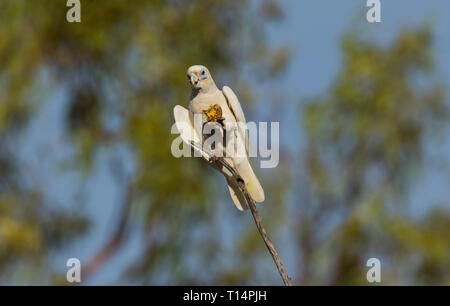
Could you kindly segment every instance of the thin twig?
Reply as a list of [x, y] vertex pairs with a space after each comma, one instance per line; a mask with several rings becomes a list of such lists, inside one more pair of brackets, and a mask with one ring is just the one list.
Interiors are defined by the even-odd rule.
[[231, 173], [231, 177], [238, 185], [245, 198], [247, 203], [250, 208], [253, 218], [260, 234], [273, 259], [285, 285], [288, 286], [292, 286], [291, 280], [287, 273], [279, 256], [272, 242], [268, 236], [263, 225], [259, 214], [256, 207], [255, 202], [250, 195], [245, 185], [244, 181], [241, 177], [231, 165], [222, 157], [218, 157], [210, 152], [206, 151], [198, 144], [194, 142], [191, 142], [191, 146], [202, 153], [202, 157], [213, 166], [219, 169], [225, 168]]

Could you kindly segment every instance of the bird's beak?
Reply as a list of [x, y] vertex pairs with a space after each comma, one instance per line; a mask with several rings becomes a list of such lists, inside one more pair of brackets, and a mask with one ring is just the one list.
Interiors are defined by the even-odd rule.
[[190, 81], [192, 85], [192, 86], [197, 87], [199, 83], [199, 78], [195, 73], [191, 73], [190, 76]]

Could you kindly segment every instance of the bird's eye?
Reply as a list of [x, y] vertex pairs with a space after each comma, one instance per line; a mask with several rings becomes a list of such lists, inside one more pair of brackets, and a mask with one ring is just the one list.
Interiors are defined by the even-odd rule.
[[207, 78], [206, 71], [204, 70], [202, 70], [200, 74], [201, 79], [206, 79]]

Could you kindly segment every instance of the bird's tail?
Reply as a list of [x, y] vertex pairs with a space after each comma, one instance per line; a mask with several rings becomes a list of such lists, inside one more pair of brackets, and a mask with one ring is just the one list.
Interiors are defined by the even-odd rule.
[[248, 171], [240, 171], [241, 174], [246, 184], [247, 189], [249, 193], [255, 202], [264, 202], [265, 198], [265, 196], [264, 191], [260, 183], [249, 162], [247, 158], [246, 163], [246, 167], [248, 167]]
[[[248, 191], [250, 195], [255, 202], [263, 202], [265, 199], [264, 191], [249, 162], [248, 159], [243, 159], [239, 165], [239, 173], [244, 181]], [[237, 183], [233, 180], [227, 178], [228, 187], [229, 187], [230, 194], [237, 208], [242, 211], [249, 208], [244, 196]]]

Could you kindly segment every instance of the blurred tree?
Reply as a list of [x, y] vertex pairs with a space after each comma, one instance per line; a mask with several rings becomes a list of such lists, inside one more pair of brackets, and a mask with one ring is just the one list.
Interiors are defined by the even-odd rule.
[[448, 209], [420, 218], [411, 215], [411, 206], [405, 197], [411, 184], [423, 165], [424, 136], [436, 134], [448, 120], [448, 111], [444, 96], [443, 88], [432, 75], [433, 63], [431, 52], [432, 35], [428, 27], [403, 31], [388, 47], [381, 47], [352, 33], [345, 35], [342, 44], [344, 59], [343, 65], [335, 83], [324, 97], [307, 102], [302, 112], [307, 133], [307, 147], [304, 157], [305, 174], [300, 181], [305, 187], [301, 189], [300, 203], [298, 236], [302, 261], [299, 271], [299, 283], [346, 284], [366, 284], [366, 262], [371, 256], [381, 259], [383, 284], [450, 284], [450, 244], [447, 238], [450, 234], [450, 217]]
[[[263, 249], [247, 247], [246, 253], [239, 254], [247, 263], [247, 269], [225, 267], [221, 262], [224, 250], [219, 244], [220, 232], [204, 230], [202, 235], [194, 235], [199, 228], [211, 228], [210, 223], [218, 218], [216, 206], [210, 202], [217, 200], [211, 180], [198, 178], [218, 175], [198, 160], [190, 159], [177, 160], [170, 155], [172, 115], [173, 105], [187, 103], [190, 90], [184, 73], [189, 65], [201, 63], [208, 66], [219, 81], [226, 78], [239, 85], [248, 95], [241, 95], [242, 103], [250, 100], [251, 92], [239, 75], [246, 67], [240, 63], [251, 63], [260, 76], [266, 77], [282, 69], [288, 57], [285, 49], [270, 50], [265, 43], [264, 22], [283, 17], [276, 2], [267, 0], [255, 5], [248, 1], [182, 1], [178, 0], [134, 1], [132, 5], [125, 1], [82, 1], [81, 23], [67, 23], [66, 18], [67, 7], [60, 1], [7, 1], [0, 3], [0, 189], [0, 276], [7, 269], [19, 258], [34, 258], [32, 267], [43, 267], [36, 273], [45, 274], [44, 270], [49, 264], [47, 256], [59, 240], [69, 241], [77, 233], [83, 233], [87, 224], [81, 219], [57, 216], [58, 222], [47, 212], [54, 209], [41, 194], [41, 190], [23, 190], [24, 179], [16, 176], [22, 166], [10, 151], [17, 148], [14, 135], [20, 135], [31, 118], [49, 97], [41, 88], [50, 88], [48, 92], [64, 89], [67, 107], [64, 120], [67, 133], [78, 152], [72, 169], [90, 175], [100, 148], [112, 150], [121, 145], [128, 149], [135, 165], [132, 175], [124, 174], [120, 166], [123, 161], [115, 161], [112, 171], [120, 176], [119, 188], [128, 194], [117, 230], [111, 229], [111, 240], [99, 250], [88, 264], [85, 273], [94, 273], [119, 250], [130, 224], [143, 224], [145, 241], [140, 259], [128, 276], [136, 282], [165, 282], [176, 284], [188, 282], [229, 284], [246, 282], [253, 277], [255, 264], [244, 258], [258, 258], [252, 252]], [[192, 255], [202, 266], [202, 273], [192, 266]], [[249, 223], [252, 233], [249, 237], [259, 239]], [[166, 281], [161, 275], [171, 275]]]
[[[55, 92], [64, 92], [64, 131], [76, 153], [68, 170], [82, 173], [88, 179], [108, 151], [126, 148], [127, 153], [111, 162], [111, 175], [117, 177], [117, 187], [124, 196], [121, 219], [111, 226], [111, 239], [92, 252], [91, 260], [83, 265], [87, 277], [94, 274], [121, 250], [129, 234], [142, 230], [141, 250], [134, 265], [122, 279], [137, 283], [160, 284], [269, 284], [279, 284], [279, 277], [249, 217], [240, 224], [229, 213], [232, 206], [221, 177], [204, 163], [194, 159], [174, 159], [170, 152], [173, 105], [187, 103], [189, 92], [184, 70], [191, 64], [205, 64], [212, 70], [218, 83], [225, 79], [238, 89], [241, 102], [248, 103], [253, 97], [245, 71], [255, 71], [257, 82], [277, 75], [289, 60], [286, 48], [270, 49], [265, 39], [265, 22], [284, 17], [276, 1], [175, 0], [133, 1], [133, 5], [121, 0], [102, 1], [98, 0], [82, 1], [82, 23], [67, 23], [65, 1], [0, 1], [0, 282], [65, 283], [63, 267], [52, 266], [52, 255], [88, 232], [91, 220], [80, 214], [79, 205], [68, 211], [47, 197], [40, 184], [42, 179], [31, 175], [29, 163], [16, 152], [30, 122]], [[292, 161], [283, 155], [277, 172], [262, 180], [269, 204], [261, 211], [269, 233], [292, 216], [299, 216], [294, 227], [298, 236], [300, 258], [296, 280], [301, 284], [366, 284], [366, 260], [370, 257], [381, 258], [383, 283], [449, 284], [450, 269], [448, 236], [450, 232], [449, 211], [441, 209], [419, 218], [411, 216], [405, 194], [423, 164], [424, 137], [440, 129], [448, 118], [442, 89], [433, 80], [432, 37], [429, 28], [406, 30], [390, 46], [383, 48], [351, 33], [343, 38], [344, 61], [336, 82], [327, 94], [308, 103], [303, 110], [307, 139], [306, 153]], [[292, 212], [286, 210], [286, 180], [294, 166], [306, 170], [293, 187], [295, 205]], [[222, 186], [228, 206], [216, 205], [221, 196], [215, 186]], [[124, 171], [123, 166], [132, 159], [132, 171]]]

